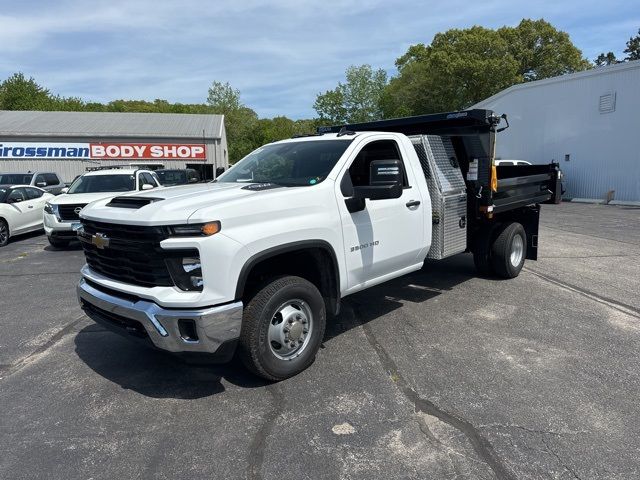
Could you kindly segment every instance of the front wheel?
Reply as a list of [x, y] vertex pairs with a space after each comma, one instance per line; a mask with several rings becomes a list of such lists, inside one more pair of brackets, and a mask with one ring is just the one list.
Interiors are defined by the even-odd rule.
[[491, 253], [491, 258], [494, 271], [498, 276], [509, 279], [517, 277], [524, 266], [527, 248], [527, 239], [525, 231], [523, 227], [520, 223], [514, 222], [505, 225], [495, 239], [492, 246]]
[[268, 380], [277, 381], [296, 375], [312, 364], [323, 339], [326, 322], [326, 313], [323, 298], [314, 284], [300, 277], [287, 276], [271, 280], [264, 284], [248, 302], [244, 311], [238, 353], [244, 364], [255, 374]]

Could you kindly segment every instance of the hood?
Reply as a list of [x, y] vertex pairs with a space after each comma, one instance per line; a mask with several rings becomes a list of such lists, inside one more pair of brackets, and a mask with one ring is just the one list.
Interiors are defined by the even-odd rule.
[[58, 205], [81, 204], [87, 204], [99, 200], [112, 198], [119, 195], [129, 193], [127, 192], [116, 193], [114, 192], [99, 192], [97, 193], [66, 194], [61, 194], [49, 200], [49, 203]]
[[117, 196], [130, 199], [138, 205], [128, 207], [120, 207], [108, 206], [111, 198], [99, 201], [84, 209], [80, 216], [85, 219], [97, 221], [106, 221], [114, 223], [134, 223], [140, 225], [162, 225], [188, 223], [190, 217], [199, 210], [208, 207], [214, 207], [217, 211], [224, 210], [226, 206], [240, 199], [258, 199], [267, 201], [268, 197], [291, 190], [299, 190], [307, 187], [283, 187], [272, 184], [219, 183], [207, 183], [168, 187]]

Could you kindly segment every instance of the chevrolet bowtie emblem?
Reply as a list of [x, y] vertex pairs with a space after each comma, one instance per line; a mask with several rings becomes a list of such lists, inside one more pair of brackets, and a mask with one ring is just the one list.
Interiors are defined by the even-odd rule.
[[110, 242], [110, 238], [105, 235], [101, 233], [97, 233], [97, 234], [91, 236], [91, 243], [97, 247], [99, 249], [104, 249], [104, 248], [109, 246]]

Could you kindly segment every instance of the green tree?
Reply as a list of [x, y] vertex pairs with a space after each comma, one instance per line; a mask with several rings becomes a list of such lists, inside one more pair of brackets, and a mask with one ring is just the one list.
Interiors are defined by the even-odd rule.
[[626, 44], [626, 48], [623, 53], [627, 54], [625, 60], [629, 61], [636, 60], [640, 60], [640, 29], [638, 29], [638, 33], [635, 37], [631, 37]]
[[594, 61], [595, 67], [599, 67], [611, 65], [619, 63], [614, 53], [609, 51], [607, 54], [603, 53], [599, 54], [597, 58]]
[[430, 45], [415, 45], [396, 62], [400, 74], [391, 81], [382, 98], [381, 105], [386, 117], [423, 114], [432, 112], [454, 110], [465, 108], [519, 81], [519, 64], [510, 53], [510, 45], [497, 31], [477, 26], [466, 29], [453, 29], [443, 33], [437, 33]]
[[214, 81], [208, 91], [207, 104], [213, 108], [218, 114], [228, 114], [226, 113], [237, 111], [244, 107], [240, 99], [240, 91], [234, 88], [227, 82], [225, 83]]
[[31, 77], [27, 79], [23, 73], [15, 73], [0, 84], [0, 110], [48, 110], [52, 105], [52, 101], [49, 90], [41, 86]]
[[520, 63], [518, 74], [522, 76], [523, 81], [532, 81], [561, 75], [589, 69], [591, 65], [587, 59], [583, 58], [582, 53], [571, 41], [567, 33], [556, 29], [553, 25], [543, 19], [536, 20], [524, 19], [515, 27], [502, 27], [497, 31], [509, 44], [509, 50], [513, 58]]
[[419, 44], [411, 46], [405, 54], [397, 59], [398, 75], [392, 79], [381, 98], [381, 106], [385, 117], [412, 115], [467, 108], [511, 85], [587, 69], [590, 64], [573, 44], [566, 33], [559, 31], [546, 21], [523, 19], [517, 27], [504, 27], [494, 30], [476, 26], [465, 29], [454, 29], [436, 34], [429, 45]]
[[378, 119], [382, 117], [382, 112], [380, 108], [380, 101], [387, 83], [387, 74], [383, 69], [374, 70], [369, 64], [360, 66], [352, 66], [347, 69], [345, 75], [346, 83], [339, 82], [337, 87], [317, 96], [314, 107], [322, 120], [331, 123], [355, 123]]

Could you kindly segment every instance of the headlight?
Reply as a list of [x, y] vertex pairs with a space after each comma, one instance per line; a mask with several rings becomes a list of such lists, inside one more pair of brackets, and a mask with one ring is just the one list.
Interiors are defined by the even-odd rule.
[[57, 215], [58, 209], [58, 205], [54, 204], [51, 204], [48, 202], [45, 203], [44, 211], [48, 214], [52, 214]]
[[175, 236], [210, 236], [218, 233], [221, 229], [221, 223], [217, 221], [205, 223], [169, 226], [170, 233]]
[[195, 255], [190, 255], [181, 257], [169, 258], [165, 260], [171, 276], [176, 286], [182, 290], [187, 291], [202, 291], [203, 287], [203, 281], [201, 263], [199, 256]]

